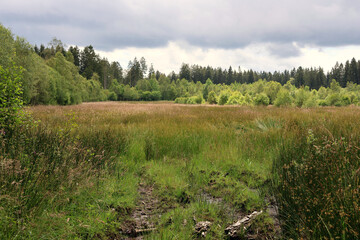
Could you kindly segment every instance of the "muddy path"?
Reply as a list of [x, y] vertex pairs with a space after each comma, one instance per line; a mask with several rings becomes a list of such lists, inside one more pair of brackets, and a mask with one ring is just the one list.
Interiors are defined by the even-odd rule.
[[136, 207], [130, 215], [130, 219], [127, 221], [125, 221], [121, 227], [120, 233], [128, 237], [121, 238], [124, 239], [135, 240], [144, 239], [144, 235], [145, 236], [152, 232], [156, 230], [161, 216], [164, 212], [162, 207], [162, 203], [153, 193], [154, 187], [142, 180], [139, 184], [138, 190], [139, 196]]
[[[121, 237], [111, 239], [116, 239], [137, 240], [144, 239], [153, 232], [158, 230], [160, 219], [163, 214], [170, 210], [168, 206], [165, 207], [166, 204], [158, 198], [154, 192], [154, 186], [143, 179], [139, 184], [138, 189], [138, 193], [139, 195], [136, 206], [129, 214], [128, 220], [124, 221], [120, 230]], [[278, 211], [275, 200], [272, 198], [265, 199], [267, 206], [265, 209], [259, 209], [259, 211], [267, 212], [270, 218], [272, 218], [274, 223], [270, 232], [257, 232], [248, 233], [245, 239], [280, 239], [281, 233]], [[212, 196], [204, 191], [201, 191], [197, 196], [195, 201], [201, 201], [216, 205], [222, 208], [230, 219], [235, 222], [247, 216], [247, 214], [241, 211], [236, 209], [230, 204], [225, 201], [221, 198]], [[196, 220], [194, 218], [194, 224], [197, 224]], [[236, 238], [230, 238], [231, 239], [238, 239]]]

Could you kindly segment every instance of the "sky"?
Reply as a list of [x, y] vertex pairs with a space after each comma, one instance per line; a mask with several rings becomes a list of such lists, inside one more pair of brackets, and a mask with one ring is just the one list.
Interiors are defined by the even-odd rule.
[[105, 57], [110, 61], [117, 61], [126, 69], [130, 59], [145, 57], [148, 65], [153, 64], [155, 69], [165, 73], [178, 72], [182, 63], [228, 68], [231, 64], [234, 70], [238, 68], [270, 71], [290, 69], [300, 66], [307, 67], [323, 67], [327, 72], [337, 61], [344, 62], [353, 58], [360, 59], [360, 1], [356, 0], [194, 0], [111, 0], [64, 0], [60, 1], [48, 0], [0, 0], [0, 23], [12, 30], [14, 34], [24, 37], [32, 44], [47, 44], [54, 36], [68, 46], [75, 45], [82, 47], [92, 45], [100, 56]]

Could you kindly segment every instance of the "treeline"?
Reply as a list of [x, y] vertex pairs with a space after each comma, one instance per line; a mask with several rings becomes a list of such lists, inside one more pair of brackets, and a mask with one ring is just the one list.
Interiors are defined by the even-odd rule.
[[282, 106], [310, 107], [323, 106], [339, 106], [360, 105], [360, 85], [352, 83], [348, 83], [346, 87], [342, 88], [338, 82], [333, 79], [328, 88], [322, 86], [318, 90], [314, 89], [311, 90], [308, 86], [298, 88], [294, 85], [296, 79], [292, 78], [284, 85], [274, 81], [259, 80], [250, 84], [246, 84], [234, 83], [229, 85], [217, 84], [213, 84], [209, 78], [200, 91], [191, 95], [190, 91], [183, 97], [179, 97], [175, 99], [175, 103], [190, 104], [199, 104], [204, 103], [224, 105], [244, 105], [249, 106], [260, 105], [265, 106], [269, 105]]
[[[248, 99], [253, 99], [247, 104], [254, 104], [255, 99], [260, 90], [250, 90], [255, 86], [262, 85], [266, 86], [276, 84], [280, 89], [290, 82], [293, 87], [303, 89], [308, 92], [312, 90], [319, 92], [330, 88], [334, 79], [342, 89], [351, 86], [355, 90], [360, 82], [360, 62], [354, 58], [344, 64], [338, 63], [326, 74], [322, 68], [299, 68], [290, 70], [270, 72], [238, 69], [234, 70], [231, 66], [227, 69], [200, 66], [196, 65], [182, 64], [178, 73], [172, 72], [168, 75], [155, 71], [153, 65], [148, 65], [143, 57], [139, 60], [135, 57], [124, 70], [118, 62], [111, 62], [97, 54], [92, 46], [87, 46], [82, 49], [76, 46], [67, 47], [59, 40], [55, 38], [47, 45], [32, 46], [25, 39], [14, 37], [11, 31], [0, 25], [0, 35], [2, 44], [0, 46], [0, 63], [5, 69], [12, 61], [24, 68], [23, 79], [23, 99], [26, 104], [58, 104], [62, 105], [77, 104], [86, 101], [125, 100], [138, 101], [173, 100], [177, 99], [177, 102], [197, 102], [208, 101], [208, 93], [213, 89], [214, 102], [226, 104], [232, 104], [220, 99], [222, 95], [231, 96], [235, 90]], [[264, 93], [269, 100], [269, 104], [275, 104], [275, 96]], [[330, 103], [325, 105], [334, 105]]]
[[[329, 88], [332, 78], [339, 82], [341, 87], [346, 87], [346, 84], [350, 82], [360, 84], [360, 62], [354, 58], [350, 61], [348, 60], [345, 64], [337, 62], [330, 72], [325, 73], [321, 67], [315, 68], [306, 68], [300, 67], [290, 70], [270, 72], [247, 70], [243, 70], [239, 67], [234, 70], [231, 65], [228, 69], [222, 69], [221, 67], [215, 68], [209, 66], [205, 67], [197, 65], [191, 65], [183, 63], [178, 73], [172, 72], [167, 76], [172, 82], [178, 79], [186, 79], [190, 81], [205, 83], [207, 79], [211, 79], [214, 84], [224, 84], [229, 85], [233, 83], [252, 83], [260, 79], [264, 79], [277, 82], [283, 85], [292, 77], [296, 87], [307, 86], [311, 89], [318, 90], [321, 86]], [[137, 58], [129, 62], [127, 70], [124, 73], [122, 68], [118, 62], [114, 62], [110, 63], [106, 58], [102, 58], [96, 53], [91, 45], [86, 47], [82, 51], [76, 46], [70, 47], [66, 53], [64, 46], [60, 40], [54, 39], [49, 44], [47, 49], [43, 45], [39, 48], [35, 45], [34, 51], [45, 59], [48, 59], [54, 56], [56, 52], [61, 51], [64, 56], [71, 54], [69, 58], [79, 69], [79, 73], [89, 80], [95, 72], [99, 75], [101, 84], [106, 90], [111, 85], [111, 81], [115, 79], [120, 83], [134, 87], [139, 79], [150, 78], [154, 75], [158, 81], [162, 73], [158, 71], [155, 72], [153, 66], [148, 70], [146, 60], [142, 57], [139, 62]]]
[[200, 81], [201, 83], [205, 83], [207, 79], [211, 79], [214, 84], [224, 84], [229, 85], [233, 83], [245, 83], [250, 84], [260, 79], [277, 82], [284, 86], [290, 78], [294, 78], [294, 84], [296, 87], [307, 86], [311, 89], [315, 89], [318, 90], [321, 86], [325, 87], [329, 87], [332, 79], [334, 79], [339, 82], [341, 87], [346, 87], [347, 83], [353, 83], [360, 84], [360, 62], [354, 58], [350, 61], [348, 61], [344, 64], [335, 63], [337, 64], [332, 68], [330, 72], [324, 73], [324, 71], [321, 67], [317, 68], [302, 68], [301, 66], [296, 69], [286, 70], [282, 72], [276, 71], [272, 73], [263, 71], [243, 70], [239, 67], [236, 71], [231, 66], [227, 69], [207, 67], [196, 65], [189, 66], [188, 64], [182, 64], [179, 74], [177, 76], [174, 72], [168, 76], [173, 79], [180, 78], [180, 79], [184, 78], [195, 82]]
[[59, 104], [61, 105], [76, 104], [86, 101], [100, 101], [108, 99], [109, 91], [104, 90], [100, 83], [96, 74], [93, 74], [92, 79], [87, 79], [79, 74], [79, 68], [72, 63], [71, 54], [58, 50], [55, 52], [45, 60], [36, 53], [33, 48], [25, 39], [14, 36], [11, 31], [0, 25], [0, 65], [5, 69], [11, 68], [13, 64], [22, 67], [22, 88], [23, 100], [25, 104]]

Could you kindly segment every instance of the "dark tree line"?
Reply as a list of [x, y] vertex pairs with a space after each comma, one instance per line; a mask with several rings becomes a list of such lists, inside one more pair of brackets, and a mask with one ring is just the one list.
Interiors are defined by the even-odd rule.
[[267, 72], [263, 71], [243, 70], [239, 67], [236, 71], [231, 66], [227, 69], [222, 69], [221, 67], [215, 68], [209, 66], [205, 67], [197, 65], [182, 64], [178, 76], [173, 72], [169, 75], [169, 79], [184, 78], [191, 81], [205, 83], [207, 79], [211, 79], [214, 84], [224, 84], [229, 85], [236, 82], [239, 83], [252, 83], [260, 79], [265, 79], [268, 81], [273, 81], [281, 83], [283, 86], [291, 78], [293, 78], [296, 87], [307, 86], [311, 89], [318, 89], [322, 86], [329, 87], [332, 79], [334, 79], [339, 82], [341, 87], [346, 87], [347, 83], [353, 83], [360, 84], [360, 62], [354, 58], [350, 61], [348, 61], [344, 64], [336, 63], [334, 67], [329, 72], [325, 73], [321, 67], [317, 68], [302, 68], [301, 66], [296, 69], [282, 71]]

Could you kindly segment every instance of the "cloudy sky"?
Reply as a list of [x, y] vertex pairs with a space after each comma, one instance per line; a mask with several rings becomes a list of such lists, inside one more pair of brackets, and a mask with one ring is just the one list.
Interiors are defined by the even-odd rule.
[[32, 44], [48, 43], [54, 36], [68, 45], [86, 46], [91, 44], [101, 56], [107, 57], [110, 61], [118, 61], [125, 69], [129, 60], [144, 56], [149, 64], [153, 62], [155, 69], [168, 73], [172, 70], [178, 71], [182, 63], [216, 66], [250, 69], [270, 71], [287, 69], [300, 66], [321, 66], [328, 70], [338, 61], [343, 62], [354, 57], [360, 60], [360, 1], [356, 0], [194, 0], [115, 0], [109, 1], [87, 0], [64, 0], [60, 1], [46, 0], [0, 0], [0, 23], [9, 28], [16, 34], [26, 38]]

